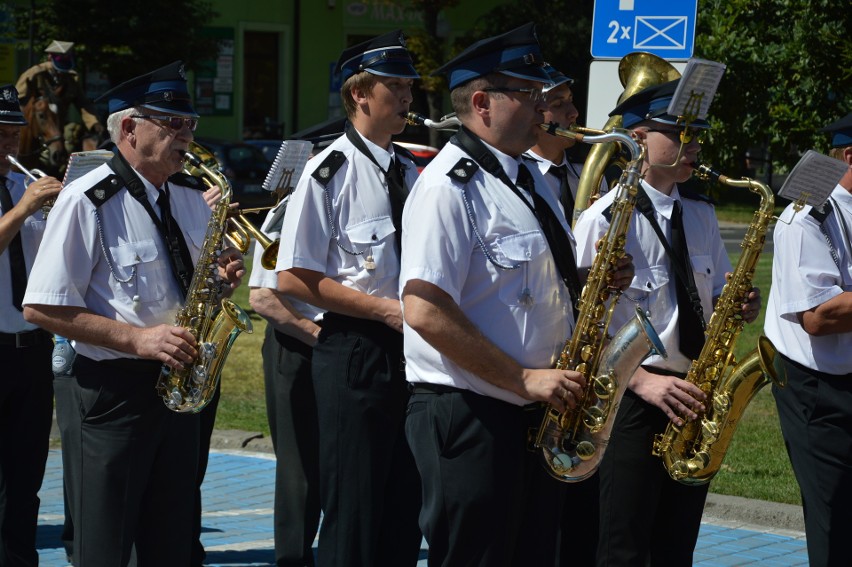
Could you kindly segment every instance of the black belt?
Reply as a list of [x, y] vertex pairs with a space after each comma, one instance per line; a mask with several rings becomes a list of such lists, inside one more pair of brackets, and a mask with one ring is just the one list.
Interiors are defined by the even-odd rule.
[[23, 348], [44, 345], [53, 343], [53, 335], [50, 333], [41, 329], [35, 329], [35, 330], [16, 333], [0, 333], [0, 346], [8, 347]]
[[410, 383], [409, 388], [412, 394], [437, 394], [458, 393], [467, 392], [470, 390], [461, 389], [456, 387], [445, 385], [426, 383]]
[[656, 374], [681, 378], [682, 379], [687, 377], [687, 373], [674, 371], [667, 369], [662, 368], [649, 365], [642, 365], [641, 367], [647, 371]]

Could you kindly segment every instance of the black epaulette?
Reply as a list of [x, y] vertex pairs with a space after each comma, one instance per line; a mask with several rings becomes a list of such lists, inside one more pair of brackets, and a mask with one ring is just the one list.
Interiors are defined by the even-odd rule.
[[716, 202], [708, 195], [701, 193], [699, 193], [685, 189], [679, 189], [680, 196], [687, 199], [694, 200], [704, 202], [712, 206], [716, 206]]
[[179, 172], [172, 175], [168, 178], [168, 181], [176, 185], [182, 186], [201, 191], [205, 191], [209, 188], [200, 177], [193, 176], [182, 172]]
[[312, 173], [312, 177], [320, 183], [324, 187], [326, 187], [339, 169], [346, 161], [345, 155], [341, 151], [333, 150], [324, 160]]
[[479, 165], [471, 159], [463, 156], [446, 175], [452, 179], [462, 184], [467, 184], [479, 168]]
[[822, 207], [822, 211], [818, 210], [817, 208], [812, 206], [808, 214], [816, 220], [821, 225], [832, 211], [832, 206], [830, 202], [826, 201]]
[[96, 207], [100, 207], [108, 200], [122, 189], [123, 185], [118, 176], [114, 174], [110, 174], [86, 191], [85, 194]]
[[606, 219], [608, 223], [612, 223], [612, 203], [604, 209], [601, 214]]

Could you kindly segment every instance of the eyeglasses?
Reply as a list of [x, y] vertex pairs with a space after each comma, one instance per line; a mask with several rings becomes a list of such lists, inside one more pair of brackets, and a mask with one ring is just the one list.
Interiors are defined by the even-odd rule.
[[700, 144], [704, 142], [708, 133], [705, 129], [695, 128], [686, 128], [684, 129], [649, 129], [646, 131], [661, 133], [667, 136], [672, 137], [677, 136], [680, 141], [684, 144], [688, 144], [694, 139]]
[[157, 121], [162, 123], [172, 130], [178, 131], [185, 127], [189, 128], [192, 132], [196, 130], [198, 122], [197, 118], [161, 115], [132, 115], [131, 118], [136, 118], [147, 119]]
[[485, 92], [497, 92], [506, 93], [510, 92], [523, 93], [527, 93], [532, 102], [545, 102], [547, 95], [541, 88], [534, 88], [530, 87], [526, 88], [496, 87], [489, 87], [482, 90]]

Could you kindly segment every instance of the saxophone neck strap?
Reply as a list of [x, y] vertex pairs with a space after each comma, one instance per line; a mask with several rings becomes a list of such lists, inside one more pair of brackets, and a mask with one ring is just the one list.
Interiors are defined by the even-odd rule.
[[[115, 154], [109, 163], [111, 168], [134, 199], [140, 203], [157, 228], [169, 253], [169, 262], [174, 276], [185, 298], [188, 292], [194, 271], [190, 253], [182, 232], [170, 212], [169, 207], [164, 207], [162, 220], [155, 212], [147, 196], [147, 192], [143, 183], [120, 152]], [[165, 186], [166, 198], [168, 198], [168, 182]]]
[[648, 221], [670, 259], [675, 274], [687, 291], [690, 303], [701, 324], [705, 326], [703, 310], [689, 260], [688, 252], [686, 250], [683, 257], [675, 254], [669, 242], [665, 236], [654, 214], [655, 209], [643, 186], [639, 184], [637, 191], [636, 208]]

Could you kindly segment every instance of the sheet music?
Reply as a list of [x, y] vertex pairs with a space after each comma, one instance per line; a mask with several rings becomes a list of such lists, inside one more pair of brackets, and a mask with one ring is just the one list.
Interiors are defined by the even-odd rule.
[[[694, 115], [698, 119], [706, 119], [710, 106], [726, 68], [722, 63], [692, 57], [688, 62], [673, 97], [667, 109], [667, 113], [674, 116]], [[691, 100], [695, 94], [700, 95], [700, 101]]]
[[820, 209], [845, 173], [849, 168], [844, 162], [824, 155], [812, 150], [808, 150], [794, 167], [788, 176], [778, 194], [783, 197], [792, 201], [800, 201]]
[[113, 151], [105, 150], [93, 150], [89, 151], [74, 152], [70, 155], [62, 185], [64, 187], [79, 178], [103, 164], [109, 161], [114, 155]]
[[301, 140], [286, 140], [282, 143], [264, 182], [262, 186], [267, 191], [285, 194], [291, 190], [297, 183], [313, 148], [313, 144], [309, 141]]

